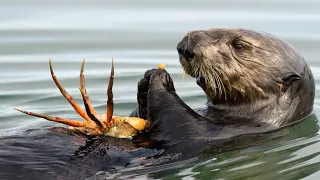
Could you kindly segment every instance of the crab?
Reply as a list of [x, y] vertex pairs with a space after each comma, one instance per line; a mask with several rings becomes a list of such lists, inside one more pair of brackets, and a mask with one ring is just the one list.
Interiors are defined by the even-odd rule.
[[[98, 114], [91, 104], [90, 100], [85, 88], [85, 84], [84, 69], [85, 60], [82, 61], [80, 73], [80, 91], [84, 102], [85, 110], [82, 109], [74, 100], [63, 87], [54, 73], [51, 58], [49, 61], [50, 70], [53, 80], [63, 96], [71, 105], [74, 109], [85, 121], [70, 120], [65, 118], [49, 116], [50, 115], [36, 113], [22, 110], [15, 108], [14, 109], [28, 115], [37, 117], [42, 118], [47, 120], [64, 124], [71, 126], [68, 127], [71, 131], [87, 135], [103, 135], [115, 137], [120, 138], [131, 138], [139, 132], [146, 130], [150, 125], [150, 121], [137, 117], [129, 117], [113, 116], [114, 107], [113, 98], [113, 92], [112, 92], [114, 77], [114, 60], [112, 57], [112, 65], [109, 80], [107, 92], [107, 97], [106, 114]], [[158, 68], [164, 68], [164, 65], [158, 65]]]

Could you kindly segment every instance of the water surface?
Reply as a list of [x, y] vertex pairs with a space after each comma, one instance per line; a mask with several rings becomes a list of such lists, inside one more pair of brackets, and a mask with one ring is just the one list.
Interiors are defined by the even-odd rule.
[[[272, 179], [296, 179], [300, 178], [315, 179], [320, 176], [320, 166], [318, 124], [317, 118], [320, 114], [320, 99], [319, 95], [320, 71], [319, 51], [320, 47], [320, 4], [317, 0], [294, 1], [287, 0], [279, 1], [274, 0], [262, 1], [245, 0], [240, 2], [235, 0], [213, 1], [168, 0], [156, 1], [86, 1], [82, 0], [65, 2], [61, 0], [52, 2], [36, 0], [24, 1], [11, 1], [7, 0], [0, 3], [1, 16], [0, 21], [0, 135], [3, 142], [10, 137], [20, 137], [34, 129], [45, 131], [47, 127], [62, 126], [43, 120], [23, 115], [13, 110], [12, 107], [74, 119], [80, 119], [55, 86], [49, 72], [48, 59], [52, 58], [55, 72], [63, 85], [76, 101], [81, 103], [81, 97], [78, 88], [81, 59], [86, 58], [86, 66], [87, 90], [93, 103], [99, 112], [104, 112], [106, 101], [106, 90], [111, 61], [111, 57], [115, 57], [115, 78], [114, 89], [115, 113], [123, 116], [128, 115], [135, 106], [136, 98], [136, 84], [146, 70], [154, 67], [159, 63], [165, 63], [174, 80], [177, 92], [189, 106], [196, 108], [204, 106], [206, 99], [204, 94], [191, 77], [184, 79], [180, 77], [181, 69], [175, 48], [178, 41], [190, 30], [218, 27], [238, 27], [268, 32], [276, 35], [292, 44], [305, 58], [312, 70], [316, 81], [316, 94], [314, 116], [291, 128], [278, 138], [270, 138], [251, 147], [222, 153], [196, 161], [186, 161], [173, 165], [147, 169], [129, 177], [144, 178], [148, 177], [168, 179], [192, 178], [199, 179]], [[46, 157], [46, 152], [37, 152], [38, 157], [24, 155], [36, 151], [31, 147], [21, 147], [10, 151], [0, 142], [0, 161], [1, 167], [9, 166], [20, 162], [25, 164], [19, 172], [41, 172], [50, 174], [52, 169], [62, 167], [74, 148], [83, 143], [84, 139], [75, 139], [72, 143], [61, 141], [66, 146], [61, 151], [61, 144], [52, 149], [57, 156], [62, 157], [59, 161]], [[4, 179], [13, 174], [12, 169], [1, 168], [0, 175]], [[105, 178], [107, 174], [101, 173], [94, 178]], [[41, 164], [41, 158], [47, 158], [47, 164]], [[39, 143], [45, 144], [46, 139], [40, 139]], [[124, 178], [128, 177], [121, 173], [116, 175]], [[52, 138], [60, 138], [57, 134]]]

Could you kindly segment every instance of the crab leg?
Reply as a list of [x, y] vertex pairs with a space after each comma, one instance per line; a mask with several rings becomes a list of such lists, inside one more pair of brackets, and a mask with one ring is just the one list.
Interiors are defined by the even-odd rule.
[[84, 93], [87, 97], [86, 99], [88, 106], [89, 107], [91, 112], [93, 112], [91, 113], [95, 115], [97, 114], [95, 109], [93, 107], [87, 94], [85, 87], [85, 78], [83, 72], [84, 72], [84, 68], [85, 58], [82, 62], [80, 73], [80, 91], [82, 93], [81, 91], [84, 91]]
[[53, 117], [48, 115], [35, 113], [34, 112], [30, 112], [22, 110], [15, 108], [14, 109], [28, 115], [37, 117], [42, 118], [47, 120], [56, 122], [68, 125], [75, 127], [83, 127], [86, 125], [82, 122], [76, 121], [62, 118], [58, 117]]
[[89, 116], [91, 120], [95, 122], [100, 128], [103, 128], [103, 126], [101, 122], [96, 118], [96, 114], [97, 114], [93, 107], [91, 103], [88, 95], [87, 94], [85, 87], [85, 78], [83, 73], [84, 71], [84, 66], [85, 60], [83, 60], [82, 63], [80, 73], [80, 87], [79, 89], [81, 93], [85, 107], [87, 115]]
[[81, 93], [83, 98], [84, 103], [87, 115], [89, 116], [91, 120], [95, 122], [100, 128], [103, 128], [103, 125], [102, 124], [91, 111], [91, 107], [90, 109], [88, 102], [90, 103], [88, 95], [85, 92], [85, 90], [80, 88]]
[[107, 95], [108, 99], [107, 99], [106, 116], [106, 124], [109, 126], [113, 124], [112, 119], [114, 109], [113, 96], [112, 87], [113, 89], [114, 73], [114, 58], [112, 58], [112, 64], [111, 71], [109, 79], [108, 87], [107, 91]]
[[51, 58], [49, 61], [51, 75], [56, 85], [59, 89], [61, 93], [69, 102], [77, 113], [87, 121], [90, 121], [90, 119], [84, 110], [82, 110], [80, 106], [73, 100], [72, 96], [70, 96], [67, 92], [62, 86], [55, 75], [53, 71]]

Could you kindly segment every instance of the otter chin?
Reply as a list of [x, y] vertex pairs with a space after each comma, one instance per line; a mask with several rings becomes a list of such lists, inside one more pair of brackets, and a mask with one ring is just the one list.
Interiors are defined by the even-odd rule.
[[[197, 79], [197, 83], [204, 91], [212, 103], [212, 110], [229, 121], [229, 123], [251, 123], [259, 126], [263, 124], [268, 126], [279, 127], [303, 118], [310, 114], [313, 108], [314, 95], [315, 89], [313, 76], [302, 56], [298, 54], [292, 46], [276, 37], [272, 35], [244, 29], [210, 29], [206, 30], [191, 31], [178, 43], [177, 48], [181, 65], [187, 74]], [[216, 115], [209, 113], [212, 117]]]

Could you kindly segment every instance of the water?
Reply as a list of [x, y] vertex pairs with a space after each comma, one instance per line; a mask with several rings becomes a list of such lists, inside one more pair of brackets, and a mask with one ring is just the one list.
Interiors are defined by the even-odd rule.
[[[14, 111], [12, 107], [74, 119], [80, 119], [54, 85], [49, 72], [48, 59], [52, 58], [54, 70], [63, 85], [76, 101], [81, 103], [81, 97], [78, 89], [80, 64], [82, 59], [86, 58], [85, 72], [88, 92], [92, 102], [100, 113], [105, 111], [107, 81], [110, 69], [111, 57], [115, 57], [115, 77], [114, 90], [115, 114], [124, 116], [128, 115], [135, 106], [136, 98], [136, 84], [146, 70], [154, 67], [159, 63], [165, 63], [174, 80], [177, 92], [188, 105], [195, 108], [204, 106], [206, 99], [204, 94], [191, 77], [184, 79], [179, 76], [181, 70], [175, 48], [178, 41], [190, 30], [218, 27], [239, 27], [268, 32], [276, 35], [292, 44], [306, 59], [312, 70], [316, 81], [316, 96], [313, 116], [275, 137], [269, 138], [250, 147], [216, 154], [196, 161], [190, 160], [171, 165], [154, 168], [124, 170], [118, 177], [139, 179], [148, 177], [168, 179], [269, 179], [273, 178], [278, 179], [318, 179], [320, 167], [318, 124], [317, 118], [320, 114], [320, 98], [319, 94], [320, 76], [319, 50], [320, 46], [320, 3], [315, 0], [296, 1], [282, 0], [256, 1], [250, 0], [238, 1], [234, 0], [214, 1], [165, 0], [159, 1], [89, 1], [80, 0], [66, 2], [59, 0], [53, 2], [36, 0], [12, 2], [7, 0], [0, 2], [1, 15], [0, 20], [0, 133], [1, 137], [0, 150], [1, 179], [17, 177], [26, 179], [57, 176], [50, 170], [62, 168], [70, 156], [86, 140], [53, 133], [50, 137], [42, 138], [36, 135], [50, 127], [62, 126], [43, 120], [27, 116]], [[25, 144], [34, 139], [38, 140], [38, 146], [51, 147], [48, 151], [43, 152]], [[98, 173], [94, 178], [105, 178], [107, 173]], [[47, 142], [57, 141], [53, 146]], [[12, 168], [16, 168], [17, 176]], [[132, 172], [127, 176], [125, 172]], [[30, 174], [28, 178], [24, 174]], [[22, 148], [19, 143], [24, 144]], [[29, 135], [23, 138], [24, 134]]]

